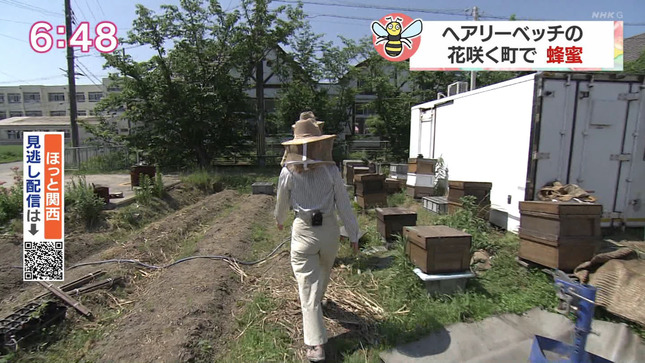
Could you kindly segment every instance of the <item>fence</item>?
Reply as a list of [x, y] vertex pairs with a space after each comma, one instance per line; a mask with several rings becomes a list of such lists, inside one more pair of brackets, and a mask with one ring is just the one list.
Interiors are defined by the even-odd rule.
[[72, 170], [91, 171], [100, 172], [105, 172], [128, 169], [136, 162], [136, 156], [132, 154], [126, 147], [117, 147], [102, 146], [98, 147], [65, 147], [65, 170]]

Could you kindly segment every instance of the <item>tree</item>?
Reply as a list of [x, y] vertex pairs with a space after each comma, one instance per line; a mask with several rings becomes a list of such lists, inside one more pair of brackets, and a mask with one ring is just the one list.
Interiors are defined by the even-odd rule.
[[312, 110], [317, 117], [325, 121], [324, 129], [326, 133], [340, 133], [350, 117], [351, 107], [354, 101], [355, 90], [348, 76], [352, 71], [352, 64], [357, 62], [364, 53], [364, 44], [356, 42], [348, 38], [340, 37], [341, 45], [321, 41], [322, 36], [314, 33], [309, 23], [304, 23], [301, 28], [290, 37], [288, 44], [290, 52], [282, 54], [282, 67], [279, 72], [283, 85], [278, 95], [275, 114], [272, 119], [278, 130], [290, 131], [290, 127], [303, 110]]
[[645, 73], [645, 51], [643, 51], [639, 57], [635, 60], [630, 62], [626, 62], [624, 65], [624, 72], [626, 73], [640, 75], [644, 75]]
[[149, 46], [156, 54], [147, 61], [136, 62], [131, 56], [118, 53], [105, 55], [106, 67], [118, 70], [111, 78], [122, 89], [121, 93], [111, 94], [101, 102], [101, 110], [112, 110], [126, 105], [125, 115], [132, 123], [134, 133], [125, 138], [128, 145], [148, 151], [150, 161], [176, 166], [183, 166], [192, 161], [207, 168], [215, 157], [234, 154], [249, 147], [249, 132], [245, 120], [254, 113], [245, 94], [253, 75], [254, 67], [265, 57], [267, 50], [290, 35], [299, 20], [291, 7], [280, 7], [275, 10], [268, 10], [269, 0], [242, 0], [241, 10], [225, 13], [217, 0], [211, 0], [206, 5], [200, 0], [180, 0], [180, 6], [162, 5], [162, 13], [157, 14], [141, 5], [137, 6], [137, 18], [123, 43]]

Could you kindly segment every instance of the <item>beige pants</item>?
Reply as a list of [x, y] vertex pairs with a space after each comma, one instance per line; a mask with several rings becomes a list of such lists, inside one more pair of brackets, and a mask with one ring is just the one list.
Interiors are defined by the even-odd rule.
[[306, 345], [314, 346], [326, 343], [327, 339], [326, 330], [324, 326], [321, 302], [329, 282], [330, 275], [339, 247], [340, 231], [334, 215], [324, 217], [322, 226], [311, 226], [299, 218], [294, 219], [292, 231], [291, 254], [291, 263], [298, 285], [303, 319], [304, 341]]

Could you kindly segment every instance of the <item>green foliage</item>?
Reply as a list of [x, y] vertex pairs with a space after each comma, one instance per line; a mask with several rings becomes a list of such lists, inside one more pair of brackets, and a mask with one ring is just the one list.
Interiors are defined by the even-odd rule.
[[[15, 218], [17, 218], [21, 215], [23, 204], [23, 184], [22, 175], [17, 166], [10, 169], [14, 174], [13, 178], [15, 183], [9, 188], [0, 185], [0, 225], [3, 225]], [[3, 185], [6, 182], [2, 182]]]
[[251, 193], [253, 183], [258, 181], [271, 182], [277, 185], [279, 173], [279, 169], [269, 167], [262, 169], [263, 168], [254, 169], [254, 172], [226, 171], [218, 173], [212, 171], [200, 170], [187, 175], [182, 176], [182, 181], [188, 185], [191, 185], [203, 191], [210, 193], [214, 192], [213, 186], [217, 185], [223, 188], [234, 189], [242, 193]]
[[0, 163], [7, 163], [12, 162], [21, 161], [23, 156], [23, 152], [22, 145], [0, 145]]
[[303, 14], [298, 9], [282, 6], [269, 8], [269, 0], [242, 0], [238, 10], [226, 12], [218, 1], [184, 0], [178, 5], [162, 5], [159, 15], [142, 5], [137, 5], [137, 16], [123, 43], [149, 46], [155, 54], [149, 60], [139, 62], [120, 52], [104, 55], [106, 66], [115, 70], [111, 77], [112, 82], [121, 88], [121, 93], [112, 93], [101, 101], [98, 110], [110, 112], [125, 107], [124, 116], [132, 122], [132, 134], [123, 138], [129, 146], [149, 151], [152, 163], [160, 163], [167, 166], [182, 166], [193, 162], [207, 168], [213, 159], [249, 149], [249, 136], [252, 132], [245, 120], [253, 116], [254, 110], [249, 106], [245, 92], [252, 84], [251, 79], [256, 65], [270, 50], [274, 49], [298, 27]]
[[258, 362], [284, 361], [285, 356], [291, 355], [292, 345], [293, 343], [290, 338], [288, 332], [276, 323], [262, 321], [271, 312], [277, 309], [279, 302], [273, 299], [266, 293], [261, 292], [254, 295], [252, 301], [249, 302], [241, 316], [237, 317], [237, 327], [240, 332], [239, 336], [231, 345], [231, 350], [227, 352], [224, 357], [219, 357], [218, 361], [222, 361], [231, 362], [235, 361]]
[[72, 180], [67, 186], [65, 194], [65, 207], [68, 215], [75, 221], [82, 221], [86, 228], [90, 228], [96, 225], [100, 219], [104, 206], [104, 201], [94, 193], [93, 187], [87, 183], [85, 176], [73, 177]]
[[273, 132], [290, 132], [293, 123], [302, 111], [311, 110], [320, 119], [325, 121], [324, 133], [340, 133], [351, 115], [351, 110], [355, 100], [356, 89], [350, 82], [353, 64], [362, 58], [366, 44], [356, 42], [350, 39], [341, 37], [342, 46], [336, 46], [331, 42], [323, 42], [320, 34], [314, 34], [309, 23], [305, 22], [288, 40], [288, 44], [292, 50], [289, 54], [283, 55], [283, 61], [277, 71], [284, 83], [280, 90], [276, 106], [276, 112], [270, 118], [274, 128]]
[[461, 198], [462, 208], [458, 209], [454, 214], [448, 215], [443, 215], [439, 216], [435, 219], [434, 224], [443, 225], [462, 230], [472, 235], [472, 250], [484, 249], [494, 253], [498, 247], [490, 240], [490, 235], [491, 229], [487, 221], [478, 216], [481, 208], [475, 203], [475, 197], [471, 196], [466, 196]]
[[84, 173], [103, 173], [129, 169], [134, 161], [125, 150], [121, 150], [95, 156], [80, 164], [80, 170]]
[[137, 202], [143, 205], [149, 205], [152, 200], [154, 193], [155, 188], [154, 184], [151, 179], [147, 174], [140, 174], [139, 182], [139, 186], [135, 190], [135, 198]]
[[388, 202], [388, 206], [394, 207], [395, 206], [400, 206], [404, 205], [407, 199], [407, 196], [405, 192], [398, 192], [387, 197]]
[[155, 179], [153, 187], [153, 195], [158, 198], [163, 198], [166, 194], [166, 192], [163, 180], [163, 176], [159, 167], [158, 165], [156, 168]]
[[630, 62], [625, 62], [624, 67], [624, 72], [627, 73], [632, 74], [641, 75], [645, 74], [645, 51], [643, 51], [639, 57], [635, 60]]

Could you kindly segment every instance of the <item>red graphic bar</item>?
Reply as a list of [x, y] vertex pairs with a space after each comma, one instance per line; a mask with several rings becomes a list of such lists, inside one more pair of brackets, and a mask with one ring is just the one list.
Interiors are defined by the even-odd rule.
[[62, 201], [64, 184], [63, 183], [62, 147], [63, 141], [61, 134], [46, 134], [44, 145], [44, 194], [45, 207], [44, 214], [44, 239], [63, 239], [62, 223], [63, 219]]

